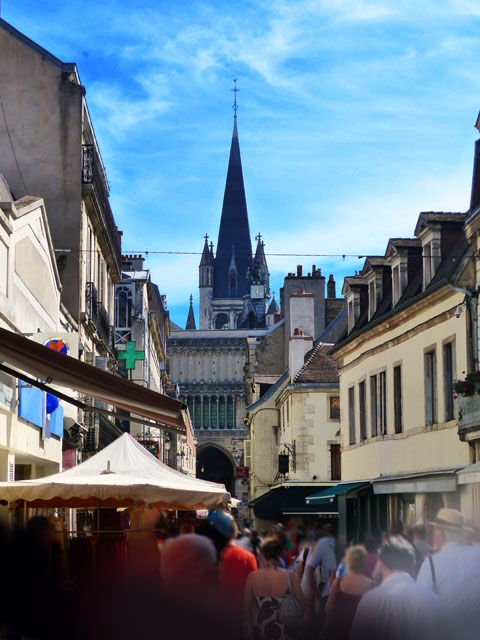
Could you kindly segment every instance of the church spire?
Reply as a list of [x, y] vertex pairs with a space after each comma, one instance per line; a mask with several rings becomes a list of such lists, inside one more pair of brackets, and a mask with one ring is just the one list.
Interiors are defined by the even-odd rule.
[[213, 248], [211, 244], [209, 247], [208, 240], [208, 233], [204, 237], [205, 241], [203, 250], [199, 267], [201, 267], [213, 264]]
[[185, 330], [196, 330], [196, 325], [194, 312], [193, 307], [193, 297], [194, 296], [190, 295], [190, 303], [188, 315], [187, 320], [185, 327]]
[[235, 83], [234, 123], [222, 211], [215, 262], [214, 293], [215, 298], [230, 298], [228, 274], [230, 263], [232, 245], [235, 245], [236, 265], [238, 273], [237, 296], [242, 297], [247, 291], [247, 270], [251, 269], [252, 253], [248, 216], [237, 127], [237, 106], [236, 95], [237, 89]]

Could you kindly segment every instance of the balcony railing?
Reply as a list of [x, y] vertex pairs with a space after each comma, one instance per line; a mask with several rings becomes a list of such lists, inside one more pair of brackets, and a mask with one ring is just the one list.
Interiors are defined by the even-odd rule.
[[93, 282], [87, 282], [86, 287], [86, 313], [89, 320], [97, 327], [98, 319], [98, 301], [97, 290]]
[[480, 431], [480, 395], [476, 394], [471, 396], [460, 396], [458, 399], [458, 407], [459, 411], [458, 422], [458, 429], [460, 437], [464, 436], [468, 433], [474, 431]]
[[117, 229], [114, 219], [109, 200], [109, 187], [103, 166], [97, 155], [93, 146], [87, 144], [82, 146], [83, 153], [82, 164], [82, 182], [88, 191], [92, 187], [102, 213], [102, 218], [113, 249], [115, 259], [120, 266], [121, 260], [121, 252]]
[[109, 348], [111, 348], [112, 334], [108, 314], [102, 303], [98, 301], [97, 290], [93, 282], [88, 282], [86, 286], [86, 313], [89, 320], [95, 327], [100, 337]]

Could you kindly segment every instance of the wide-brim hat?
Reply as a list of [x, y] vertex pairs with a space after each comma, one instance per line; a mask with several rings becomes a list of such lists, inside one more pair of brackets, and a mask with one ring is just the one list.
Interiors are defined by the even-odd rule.
[[434, 521], [427, 523], [430, 525], [440, 529], [444, 529], [459, 532], [464, 532], [464, 519], [462, 513], [456, 510], [449, 508], [441, 508], [438, 512]]

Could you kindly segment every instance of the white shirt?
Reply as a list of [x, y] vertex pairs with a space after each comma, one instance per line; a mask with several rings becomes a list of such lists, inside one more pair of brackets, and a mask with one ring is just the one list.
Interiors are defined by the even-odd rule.
[[[448, 542], [432, 558], [435, 570], [438, 593], [456, 637], [460, 637], [464, 640], [478, 639], [480, 635], [480, 548], [465, 546], [457, 542]], [[417, 582], [433, 590], [432, 572], [428, 557], [422, 565], [417, 578]]]
[[350, 640], [442, 640], [448, 637], [444, 633], [445, 625], [440, 600], [433, 592], [417, 584], [409, 574], [402, 572], [394, 572], [384, 579], [381, 585], [365, 593], [359, 603], [350, 634]]
[[[313, 550], [309, 554], [307, 559], [306, 566], [318, 567], [319, 575], [315, 577], [317, 584], [321, 582], [324, 583], [321, 595], [324, 597], [328, 596], [330, 592], [330, 586], [329, 579], [330, 575], [336, 571], [335, 540], [334, 536], [326, 536], [319, 539]], [[309, 591], [309, 584], [307, 579], [306, 572], [304, 572], [301, 584], [302, 588], [307, 599], [312, 599], [313, 595]]]

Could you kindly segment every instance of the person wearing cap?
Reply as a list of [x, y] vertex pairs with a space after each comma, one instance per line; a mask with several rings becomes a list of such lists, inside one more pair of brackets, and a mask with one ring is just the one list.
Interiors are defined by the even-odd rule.
[[438, 552], [434, 555], [425, 559], [420, 569], [417, 579], [418, 583], [427, 587], [438, 594], [447, 615], [452, 634], [464, 640], [478, 639], [480, 630], [480, 549], [464, 545], [464, 522], [462, 514], [456, 510], [448, 508], [441, 508], [433, 522], [427, 523], [434, 527], [434, 547]]
[[445, 634], [445, 622], [439, 597], [430, 590], [416, 583], [410, 575], [414, 565], [415, 557], [414, 549], [407, 540], [399, 536], [392, 536], [381, 548], [379, 558], [383, 579], [381, 584], [363, 595], [357, 607], [349, 639], [354, 640], [447, 640], [450, 636]]
[[234, 519], [230, 514], [218, 509], [209, 512], [208, 519], [211, 525], [210, 537], [216, 546], [219, 557], [218, 589], [221, 597], [228, 601], [233, 613], [241, 616], [242, 612], [244, 589], [247, 578], [250, 573], [257, 570], [257, 561], [253, 553], [234, 543], [238, 530]]

